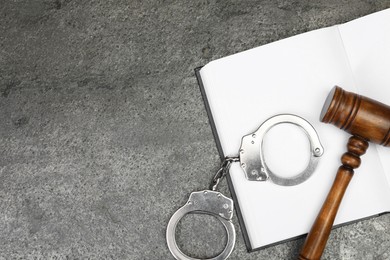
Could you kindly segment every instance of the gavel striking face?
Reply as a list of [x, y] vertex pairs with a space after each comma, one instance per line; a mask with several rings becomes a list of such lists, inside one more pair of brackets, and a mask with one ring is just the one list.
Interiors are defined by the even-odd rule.
[[353, 135], [349, 140], [347, 146], [348, 152], [344, 153], [341, 158], [342, 166], [339, 167], [335, 180], [323, 205], [307, 237], [299, 256], [300, 260], [313, 260], [320, 259], [324, 249], [336, 216], [337, 212], [346, 189], [354, 173], [354, 169], [359, 168], [361, 161], [360, 156], [364, 154], [368, 147], [368, 141], [390, 147], [390, 107], [384, 104], [363, 96], [348, 92], [339, 87], [334, 87], [328, 96], [323, 107], [320, 118], [322, 122], [332, 124], [340, 128]]

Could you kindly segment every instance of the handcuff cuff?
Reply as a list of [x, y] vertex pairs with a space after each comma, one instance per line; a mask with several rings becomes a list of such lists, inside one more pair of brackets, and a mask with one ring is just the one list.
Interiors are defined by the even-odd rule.
[[[223, 251], [218, 255], [207, 260], [222, 260], [227, 259], [233, 250], [236, 237], [234, 226], [232, 222], [233, 212], [233, 200], [225, 196], [217, 191], [218, 186], [222, 179], [228, 174], [231, 164], [238, 161], [248, 181], [265, 181], [269, 180], [275, 184], [283, 186], [292, 186], [297, 185], [305, 181], [313, 174], [324, 151], [324, 149], [314, 128], [309, 122], [299, 116], [288, 114], [280, 114], [268, 119], [253, 133], [243, 137], [238, 157], [225, 157], [219, 169], [214, 176], [210, 185], [209, 190], [197, 191], [191, 193], [187, 202], [173, 214], [168, 224], [166, 232], [166, 238], [168, 247], [173, 256], [178, 260], [198, 260], [197, 258], [193, 258], [186, 255], [180, 250], [176, 242], [175, 233], [177, 225], [182, 218], [189, 213], [197, 213], [215, 216], [223, 225], [227, 234], [227, 242]], [[288, 123], [296, 125], [302, 128], [306, 134], [310, 142], [310, 159], [308, 164], [302, 172], [292, 177], [283, 177], [279, 176], [270, 170], [265, 161], [263, 149], [263, 139], [267, 132], [273, 127], [283, 123]]]

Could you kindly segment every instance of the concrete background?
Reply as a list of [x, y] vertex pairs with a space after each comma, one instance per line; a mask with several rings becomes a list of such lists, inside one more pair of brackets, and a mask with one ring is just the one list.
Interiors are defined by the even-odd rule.
[[[186, 201], [190, 192], [206, 188], [220, 161], [193, 70], [215, 59], [306, 31], [345, 22], [370, 13], [390, 7], [390, 1], [335, 1], [247, 1], [221, 0], [175, 1], [108, 0], [84, 1], [62, 0], [0, 0], [0, 259], [172, 259], [165, 242], [165, 229], [170, 216]], [[344, 227], [333, 231], [323, 259], [390, 259], [390, 216], [386, 215]], [[190, 215], [183, 219], [178, 229], [177, 237], [184, 252], [198, 257], [210, 257], [223, 248], [224, 230], [213, 217]], [[240, 229], [234, 217], [238, 240], [231, 259], [295, 259], [304, 240], [297, 240], [247, 254]], [[224, 180], [222, 191], [229, 196]]]

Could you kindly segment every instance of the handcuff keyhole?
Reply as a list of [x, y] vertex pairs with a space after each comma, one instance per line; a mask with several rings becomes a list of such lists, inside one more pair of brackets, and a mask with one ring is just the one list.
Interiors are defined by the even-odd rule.
[[221, 253], [225, 248], [227, 241], [227, 235], [226, 230], [221, 222], [216, 217], [207, 214], [189, 213], [182, 218], [177, 225], [176, 230], [176, 242], [181, 251], [190, 257], [204, 259], [202, 258], [211, 258]]
[[270, 129], [264, 137], [263, 142], [263, 149], [265, 162], [270, 170], [279, 177], [286, 178], [291, 178], [302, 172], [307, 166], [309, 162], [311, 153], [310, 148], [310, 142], [306, 134], [303, 129], [296, 125], [288, 123], [285, 123], [276, 125]]

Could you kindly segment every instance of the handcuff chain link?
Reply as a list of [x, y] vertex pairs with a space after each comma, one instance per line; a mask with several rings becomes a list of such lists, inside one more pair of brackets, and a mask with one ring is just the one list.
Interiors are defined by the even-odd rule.
[[220, 168], [218, 170], [214, 176], [210, 185], [210, 188], [212, 191], [216, 191], [219, 184], [226, 175], [228, 172], [231, 165], [231, 163], [236, 162], [240, 160], [239, 157], [225, 157], [221, 164]]

